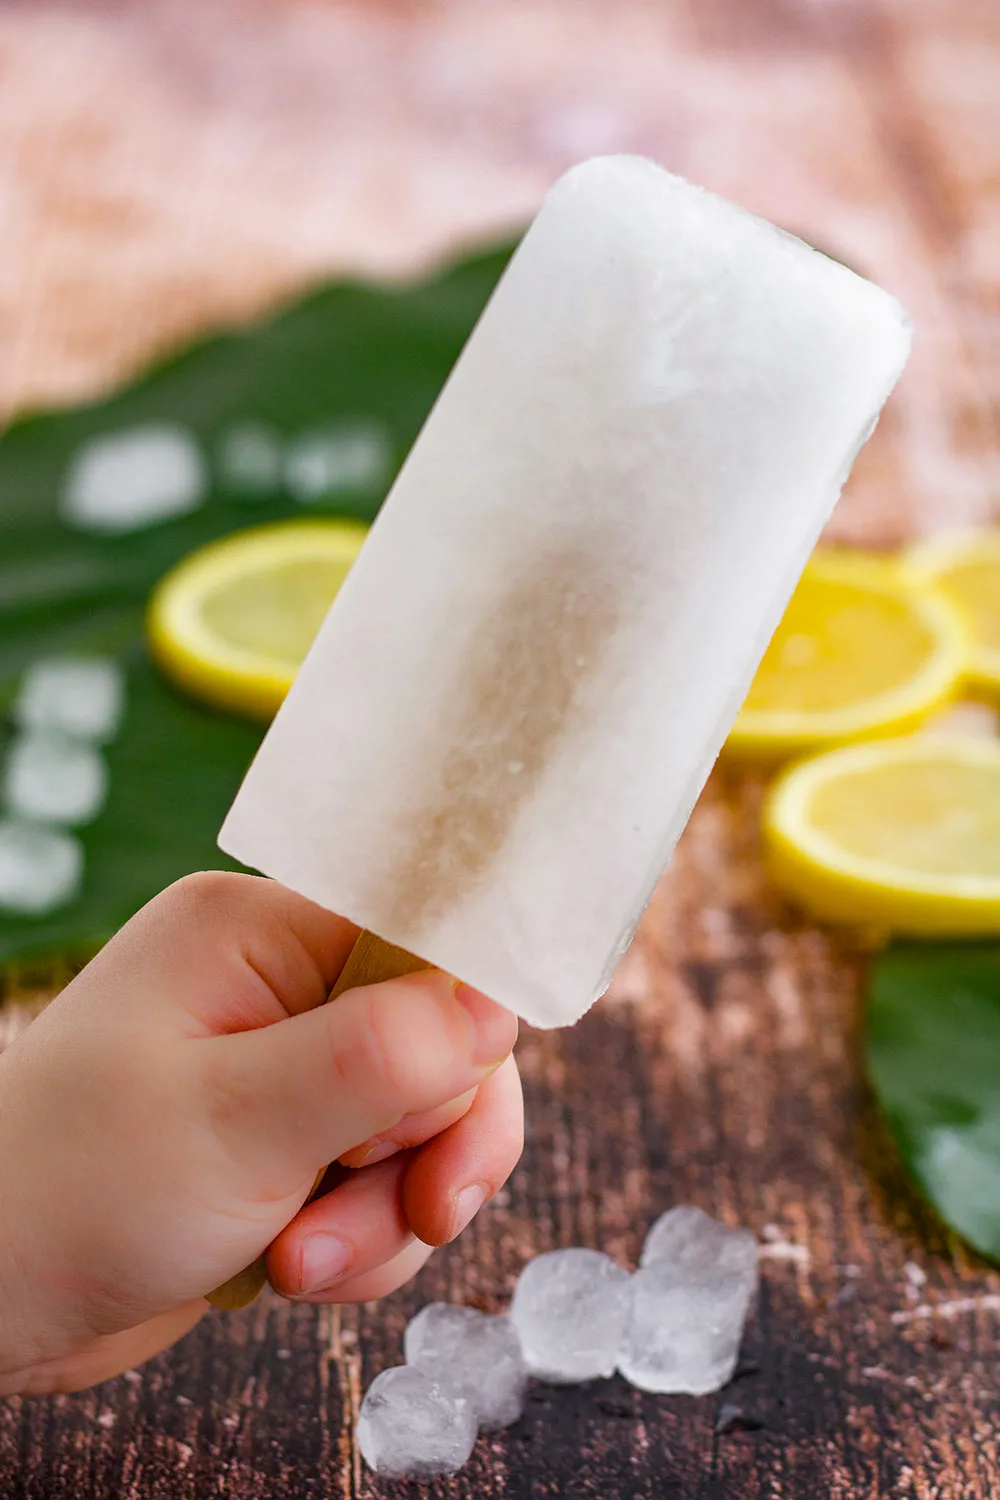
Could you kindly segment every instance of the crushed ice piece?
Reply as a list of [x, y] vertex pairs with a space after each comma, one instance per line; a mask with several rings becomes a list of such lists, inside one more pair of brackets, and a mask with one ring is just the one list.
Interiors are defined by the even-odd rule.
[[757, 1244], [750, 1232], [726, 1227], [693, 1207], [681, 1206], [660, 1217], [652, 1227], [643, 1250], [640, 1269], [632, 1279], [629, 1313], [617, 1367], [625, 1378], [640, 1389], [652, 1392], [703, 1395], [718, 1389], [730, 1379], [736, 1367], [746, 1314], [757, 1284]]
[[719, 1389], [729, 1381], [735, 1369], [752, 1287], [741, 1277], [723, 1272], [713, 1273], [659, 1263], [636, 1272], [632, 1289], [632, 1303], [618, 1366], [626, 1381], [647, 1392], [704, 1395]]
[[26, 820], [74, 825], [91, 822], [103, 806], [108, 790], [107, 768], [101, 753], [91, 744], [64, 736], [30, 731], [16, 739], [8, 751], [4, 777], [4, 800], [9, 813]]
[[756, 1268], [758, 1249], [755, 1238], [749, 1231], [739, 1228], [733, 1229], [714, 1219], [699, 1208], [692, 1205], [677, 1205], [658, 1217], [648, 1231], [640, 1257], [640, 1267], [646, 1267], [663, 1260], [672, 1260], [675, 1264], [697, 1266], [710, 1264], [721, 1269]]
[[13, 711], [16, 720], [24, 729], [60, 732], [77, 738], [105, 742], [113, 737], [120, 723], [124, 698], [123, 671], [113, 659], [101, 657], [51, 657], [39, 659], [25, 669]]
[[218, 444], [217, 459], [221, 483], [225, 488], [248, 498], [263, 497], [276, 491], [282, 486], [283, 452], [280, 436], [263, 424], [249, 421], [235, 424], [223, 433]]
[[394, 1477], [428, 1477], [453, 1474], [469, 1459], [477, 1436], [476, 1418], [469, 1403], [438, 1383], [418, 1367], [404, 1366], [384, 1370], [371, 1384], [362, 1402], [357, 1425], [357, 1439], [363, 1459], [375, 1472]]
[[525, 1266], [516, 1284], [510, 1312], [530, 1373], [555, 1384], [575, 1383], [613, 1374], [629, 1306], [630, 1275], [608, 1256], [586, 1248], [574, 1248], [541, 1254]]
[[74, 836], [63, 831], [9, 820], [0, 820], [0, 911], [40, 917], [65, 904], [76, 894], [81, 881], [84, 863], [82, 846]]
[[197, 443], [185, 429], [168, 423], [149, 423], [90, 440], [78, 450], [65, 481], [59, 507], [64, 520], [73, 527], [109, 533], [125, 533], [185, 514], [203, 503], [208, 488], [204, 466]]
[[472, 1308], [437, 1302], [425, 1306], [407, 1326], [404, 1339], [406, 1365], [416, 1366], [456, 1394], [468, 1400], [482, 1430], [497, 1430], [518, 1421], [524, 1409], [527, 1372], [518, 1337], [511, 1320], [505, 1316], [490, 1316]]
[[388, 432], [382, 425], [373, 421], [356, 421], [329, 426], [304, 433], [292, 442], [286, 454], [284, 470], [285, 485], [295, 500], [311, 503], [344, 491], [373, 489], [387, 481], [392, 449]]

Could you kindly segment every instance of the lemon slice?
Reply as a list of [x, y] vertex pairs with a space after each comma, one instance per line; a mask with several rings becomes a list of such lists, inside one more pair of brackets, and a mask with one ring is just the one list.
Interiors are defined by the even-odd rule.
[[742, 757], [771, 760], [829, 745], [907, 731], [950, 700], [967, 659], [965, 635], [954, 610], [932, 590], [917, 588], [891, 564], [874, 557], [816, 553], [806, 569], [764, 657], [731, 732], [726, 749]]
[[160, 581], [151, 598], [147, 616], [147, 634], [152, 656], [176, 685], [205, 702], [263, 720], [270, 719], [284, 697], [324, 617], [361, 548], [368, 528], [358, 522], [281, 523], [243, 532], [207, 546], [188, 556]]
[[821, 920], [868, 925], [909, 934], [968, 935], [1000, 933], [1000, 744], [972, 738], [921, 735], [842, 748], [804, 761], [782, 773], [772, 786], [764, 807], [764, 839], [770, 870], [781, 889]]
[[971, 647], [970, 686], [992, 696], [1000, 696], [1000, 529], [934, 540], [912, 549], [903, 564], [907, 576], [919, 583], [932, 583], [945, 595], [962, 616], [969, 634]]

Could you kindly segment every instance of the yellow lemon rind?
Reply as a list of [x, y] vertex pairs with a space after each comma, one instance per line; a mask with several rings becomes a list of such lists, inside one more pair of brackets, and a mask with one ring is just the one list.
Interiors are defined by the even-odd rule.
[[280, 658], [242, 650], [205, 628], [201, 612], [202, 603], [219, 587], [255, 568], [326, 550], [341, 557], [356, 557], [369, 530], [365, 523], [339, 519], [327, 521], [282, 521], [232, 535], [205, 546], [181, 561], [155, 586], [146, 613], [146, 638], [153, 659], [178, 688], [205, 703], [264, 722], [272, 718], [290, 687], [296, 671]]
[[930, 715], [946, 707], [956, 696], [967, 667], [968, 637], [956, 610], [932, 588], [920, 588], [899, 574], [892, 561], [877, 557], [832, 554], [815, 556], [808, 569], [823, 579], [858, 584], [903, 602], [919, 616], [935, 640], [934, 649], [920, 672], [891, 690], [859, 701], [855, 706], [822, 712], [801, 712], [790, 710], [740, 710], [726, 743], [725, 754], [731, 760], [767, 763], [849, 743], [900, 736], [920, 726]]
[[929, 735], [843, 747], [799, 762], [782, 772], [770, 789], [764, 804], [762, 823], [765, 859], [772, 881], [795, 903], [823, 922], [878, 928], [908, 936], [971, 937], [1000, 934], [1000, 879], [977, 876], [927, 875], [853, 853], [809, 821], [808, 806], [811, 795], [836, 776], [880, 764], [898, 763], [902, 759], [931, 759], [945, 747], [953, 759], [996, 768], [1000, 780], [1000, 743]]
[[[989, 531], [969, 531], [953, 532], [916, 544], [905, 553], [900, 564], [901, 575], [917, 587], [939, 588], [941, 576], [956, 564], [987, 559], [996, 562], [1000, 595], [1000, 529]], [[969, 634], [969, 656], [966, 669], [966, 686], [972, 693], [995, 702], [1000, 696], [1000, 652], [975, 639], [970, 627]], [[959, 606], [952, 604], [952, 608], [958, 610]]]

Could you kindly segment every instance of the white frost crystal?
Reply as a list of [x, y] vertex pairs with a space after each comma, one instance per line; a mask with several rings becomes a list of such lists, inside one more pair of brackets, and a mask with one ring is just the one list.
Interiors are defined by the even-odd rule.
[[630, 1276], [607, 1255], [582, 1247], [544, 1253], [525, 1265], [516, 1285], [510, 1311], [530, 1373], [555, 1384], [576, 1383], [614, 1373], [629, 1305]]
[[44, 657], [29, 665], [23, 673], [19, 692], [13, 708], [14, 718], [25, 729], [62, 733], [76, 738], [105, 742], [113, 737], [119, 725], [123, 704], [123, 674], [118, 664], [108, 657]]
[[62, 517], [72, 527], [108, 533], [127, 533], [183, 514], [197, 507], [205, 499], [207, 484], [205, 469], [196, 441], [186, 429], [167, 423], [150, 423], [94, 439], [84, 444], [75, 456], [64, 485], [60, 506]]
[[404, 1366], [385, 1370], [371, 1383], [362, 1403], [357, 1426], [357, 1438], [362, 1457], [374, 1471], [392, 1477], [430, 1477], [455, 1473], [470, 1457], [477, 1435], [476, 1418], [468, 1402], [444, 1387], [419, 1368]]
[[[555, 185], [474, 330], [262, 745], [219, 837], [225, 852], [477, 987], [537, 1026], [569, 1025], [604, 991], [694, 804], [845, 479], [909, 353], [909, 322], [890, 295], [786, 233], [638, 158], [616, 157], [578, 165]], [[326, 457], [303, 446], [285, 479], [305, 500], [365, 468], [348, 445]]]
[[72, 835], [55, 829], [35, 826], [13, 820], [1, 820], [0, 825], [0, 911], [22, 915], [41, 916], [65, 904], [77, 893], [83, 870], [83, 850], [78, 840]]
[[496, 1430], [519, 1420], [524, 1406], [527, 1372], [517, 1333], [509, 1317], [486, 1315], [472, 1308], [437, 1302], [424, 1307], [407, 1326], [404, 1343], [406, 1364], [416, 1366], [456, 1394], [467, 1399], [482, 1430]]
[[683, 1205], [668, 1212], [655, 1222], [644, 1246], [640, 1269], [631, 1280], [628, 1320], [618, 1362], [621, 1373], [632, 1384], [649, 1392], [707, 1394], [728, 1382], [736, 1366], [745, 1319], [757, 1282], [757, 1244], [749, 1231], [727, 1228], [696, 1208]]
[[344, 491], [372, 489], [386, 480], [392, 448], [385, 430], [379, 423], [356, 421], [334, 425], [302, 434], [289, 446], [284, 465], [285, 484], [292, 497], [304, 503], [310, 503]]
[[4, 800], [8, 811], [22, 820], [74, 825], [89, 823], [102, 808], [108, 792], [107, 768], [100, 751], [89, 743], [47, 733], [33, 732], [17, 738], [9, 748], [3, 779]]

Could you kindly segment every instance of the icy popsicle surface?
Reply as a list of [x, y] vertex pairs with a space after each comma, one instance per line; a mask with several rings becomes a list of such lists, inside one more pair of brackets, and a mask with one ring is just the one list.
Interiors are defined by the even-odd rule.
[[783, 232], [640, 158], [597, 158], [572, 170], [554, 186], [466, 346], [252, 765], [219, 836], [224, 851], [476, 986], [540, 1027], [573, 1023], [604, 990], [699, 794], [806, 560], [909, 352], [909, 320], [888, 294]]

